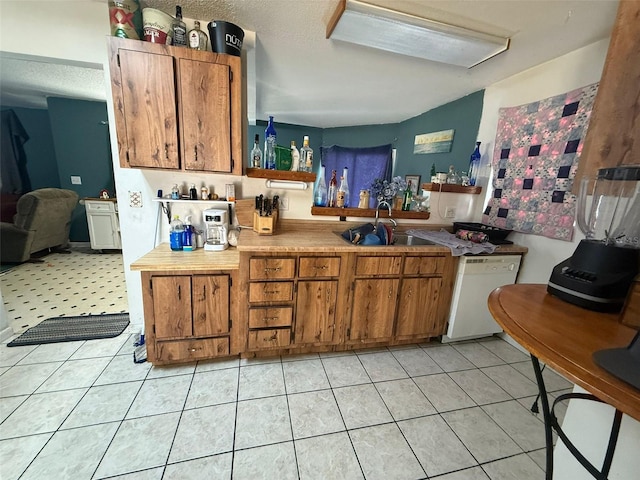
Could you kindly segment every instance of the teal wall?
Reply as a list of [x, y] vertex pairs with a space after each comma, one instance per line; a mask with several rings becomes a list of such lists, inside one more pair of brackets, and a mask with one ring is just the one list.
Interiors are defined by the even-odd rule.
[[48, 110], [44, 109], [37, 109], [13, 107], [2, 107], [2, 110], [13, 110], [29, 136], [29, 140], [24, 145], [27, 161], [27, 169], [33, 190], [46, 187], [60, 188], [60, 182]]
[[[49, 114], [59, 172], [60, 187], [76, 191], [81, 199], [87, 197], [97, 197], [102, 189], [106, 189], [114, 196], [113, 169], [110, 150], [108, 125], [101, 122], [107, 122], [107, 108], [105, 102], [98, 102], [49, 97], [48, 100]], [[70, 241], [89, 242], [89, 236], [84, 205], [78, 205], [73, 215], [70, 236]], [[71, 184], [71, 175], [81, 177], [82, 185]]]

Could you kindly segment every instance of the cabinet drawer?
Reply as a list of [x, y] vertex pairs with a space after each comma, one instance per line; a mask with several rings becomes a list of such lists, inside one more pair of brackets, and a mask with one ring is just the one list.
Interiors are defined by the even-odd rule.
[[291, 301], [293, 297], [293, 282], [259, 282], [249, 284], [249, 302], [266, 302]]
[[295, 272], [295, 258], [252, 258], [250, 261], [250, 279], [253, 280], [276, 279], [293, 279]]
[[373, 256], [358, 256], [356, 263], [356, 275], [396, 275], [400, 273], [401, 261], [401, 256], [383, 256], [379, 257]]
[[299, 277], [304, 278], [338, 277], [340, 268], [340, 257], [301, 257], [299, 267]]
[[106, 201], [85, 201], [85, 207], [87, 212], [115, 212], [118, 210], [115, 206], [114, 202]]
[[291, 326], [292, 322], [292, 307], [284, 307], [282, 308], [251, 308], [249, 311], [249, 328], [265, 328], [276, 327]]
[[405, 258], [404, 273], [406, 275], [425, 275], [442, 273], [444, 269], [445, 259], [441, 257], [408, 256]]
[[196, 360], [218, 356], [229, 355], [229, 337], [215, 338], [156, 342], [156, 357], [163, 362]]
[[248, 340], [248, 344], [249, 350], [271, 349], [275, 349], [288, 346], [290, 343], [291, 335], [291, 331], [288, 327], [283, 329], [253, 330], [249, 331]]

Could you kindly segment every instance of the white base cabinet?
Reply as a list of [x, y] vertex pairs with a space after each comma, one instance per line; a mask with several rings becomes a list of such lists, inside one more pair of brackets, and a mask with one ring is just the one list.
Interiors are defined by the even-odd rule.
[[91, 245], [91, 248], [96, 250], [111, 249], [122, 249], [118, 214], [117, 202], [106, 200], [88, 200], [84, 200]]

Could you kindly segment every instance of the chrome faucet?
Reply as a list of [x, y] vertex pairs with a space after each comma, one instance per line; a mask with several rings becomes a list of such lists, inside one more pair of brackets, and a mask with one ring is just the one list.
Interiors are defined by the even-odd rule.
[[375, 226], [377, 227], [379, 219], [379, 214], [380, 208], [384, 206], [388, 210], [389, 214], [389, 219], [393, 226], [394, 231], [398, 223], [392, 218], [392, 210], [391, 205], [385, 200], [381, 200], [383, 201], [380, 201], [376, 209], [375, 216]]

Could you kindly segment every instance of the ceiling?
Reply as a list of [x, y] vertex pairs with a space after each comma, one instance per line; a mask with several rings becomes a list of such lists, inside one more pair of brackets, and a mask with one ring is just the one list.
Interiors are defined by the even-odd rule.
[[[275, 121], [324, 128], [328, 127], [390, 123], [402, 121], [481, 89], [517, 73], [609, 36], [615, 19], [618, 0], [367, 0], [375, 4], [449, 23], [512, 38], [509, 50], [471, 69], [441, 64], [325, 38], [326, 26], [340, 0], [184, 0], [180, 2], [185, 19], [230, 21], [255, 34], [255, 109], [258, 120], [274, 114]], [[46, 95], [105, 101], [103, 71], [78, 65], [64, 66], [33, 58], [15, 58], [0, 53], [0, 83], [3, 105], [46, 108]], [[144, 4], [175, 14], [176, 0], [149, 0]]]

